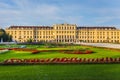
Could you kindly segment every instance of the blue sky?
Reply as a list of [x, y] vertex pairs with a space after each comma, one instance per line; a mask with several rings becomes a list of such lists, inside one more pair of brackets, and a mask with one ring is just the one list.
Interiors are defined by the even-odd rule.
[[68, 23], [72, 24], [76, 24], [79, 26], [115, 26], [119, 28], [120, 28], [120, 0], [0, 0], [0, 27], [4, 28], [13, 25], [44, 25], [51, 26], [54, 24]]

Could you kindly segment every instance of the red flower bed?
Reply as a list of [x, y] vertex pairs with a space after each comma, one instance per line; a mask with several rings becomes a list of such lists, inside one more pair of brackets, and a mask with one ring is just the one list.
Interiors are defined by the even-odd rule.
[[65, 57], [63, 58], [54, 58], [40, 59], [9, 59], [4, 61], [3, 63], [6, 64], [21, 64], [22, 63], [26, 64], [30, 64], [43, 63], [41, 64], [45, 63], [43, 64], [48, 63], [120, 63], [120, 58], [107, 58], [109, 57], [103, 58], [76, 58], [78, 57], [74, 58], [75, 57], [71, 58], [67, 58]]
[[21, 48], [9, 48], [9, 50], [20, 51], [25, 51], [32, 52], [32, 54], [35, 54], [41, 52], [38, 50], [33, 49]]
[[0, 48], [0, 50], [5, 50], [5, 48]]
[[[9, 50], [20, 51], [27, 51], [33, 53], [31, 54], [36, 54], [40, 52], [55, 52], [56, 51], [61, 53], [74, 54], [90, 54], [94, 52], [90, 50], [38, 50], [34, 49], [22, 48], [8, 48]], [[1, 48], [0, 50], [3, 50], [5, 48]]]
[[63, 51], [60, 51], [68, 54], [90, 54], [94, 52], [90, 50], [81, 51], [83, 50], [67, 50]]
[[36, 50], [31, 52], [33, 53], [31, 54], [36, 54], [40, 52], [41, 51]]
[[86, 54], [90, 54], [94, 52], [90, 50], [86, 50], [85, 52]]
[[84, 52], [80, 51], [74, 51], [73, 54], [84, 54]]

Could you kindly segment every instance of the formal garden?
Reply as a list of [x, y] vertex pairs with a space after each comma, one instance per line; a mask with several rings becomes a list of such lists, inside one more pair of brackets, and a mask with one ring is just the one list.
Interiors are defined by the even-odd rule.
[[[25, 59], [25, 60], [30, 62], [31, 59], [32, 62], [30, 63], [36, 63], [34, 62], [39, 63], [107, 63], [108, 61], [108, 63], [112, 62], [110, 63], [116, 62], [120, 62], [120, 50], [116, 49], [102, 48], [86, 46], [78, 45], [72, 45], [74, 46], [68, 45], [63, 46], [65, 45], [56, 45], [53, 47], [54, 46], [38, 45], [1, 45], [0, 52], [0, 57], [1, 57], [0, 59], [1, 63], [7, 62], [11, 60], [14, 61], [14, 60], [18, 60], [22, 59], [22, 61], [24, 64], [23, 59]], [[27, 63], [26, 61], [25, 63]]]
[[0, 45], [0, 64], [1, 62], [0, 69], [0, 78], [3, 80], [28, 80], [112, 80], [110, 79], [118, 80], [120, 79], [119, 75], [120, 71], [120, 64], [119, 66], [120, 60], [120, 50], [118, 49], [104, 48], [87, 46], [79, 45], [63, 45], [59, 44], [53, 45], [49, 44], [31, 45], [19, 44], [16, 44], [12, 45]]

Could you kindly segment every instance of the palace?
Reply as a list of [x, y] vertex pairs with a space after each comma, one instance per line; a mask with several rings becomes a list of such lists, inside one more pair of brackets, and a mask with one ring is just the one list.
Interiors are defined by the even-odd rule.
[[69, 43], [80, 42], [84, 42], [101, 43], [120, 43], [120, 30], [114, 27], [104, 27], [98, 26], [94, 27], [78, 26], [75, 24], [56, 24], [52, 26], [11, 26], [7, 28], [6, 27], [6, 32], [11, 35], [12, 35], [13, 39], [19, 42], [25, 42], [29, 40], [30, 39], [31, 39], [35, 42], [45, 41], [46, 42], [52, 42], [50, 41], [56, 42]]

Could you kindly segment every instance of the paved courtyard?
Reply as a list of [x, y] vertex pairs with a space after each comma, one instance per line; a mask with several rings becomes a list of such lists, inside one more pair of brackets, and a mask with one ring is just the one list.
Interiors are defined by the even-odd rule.
[[120, 49], [120, 44], [116, 44], [108, 43], [75, 43], [78, 44], [87, 45], [100, 47], [104, 47], [113, 48]]

